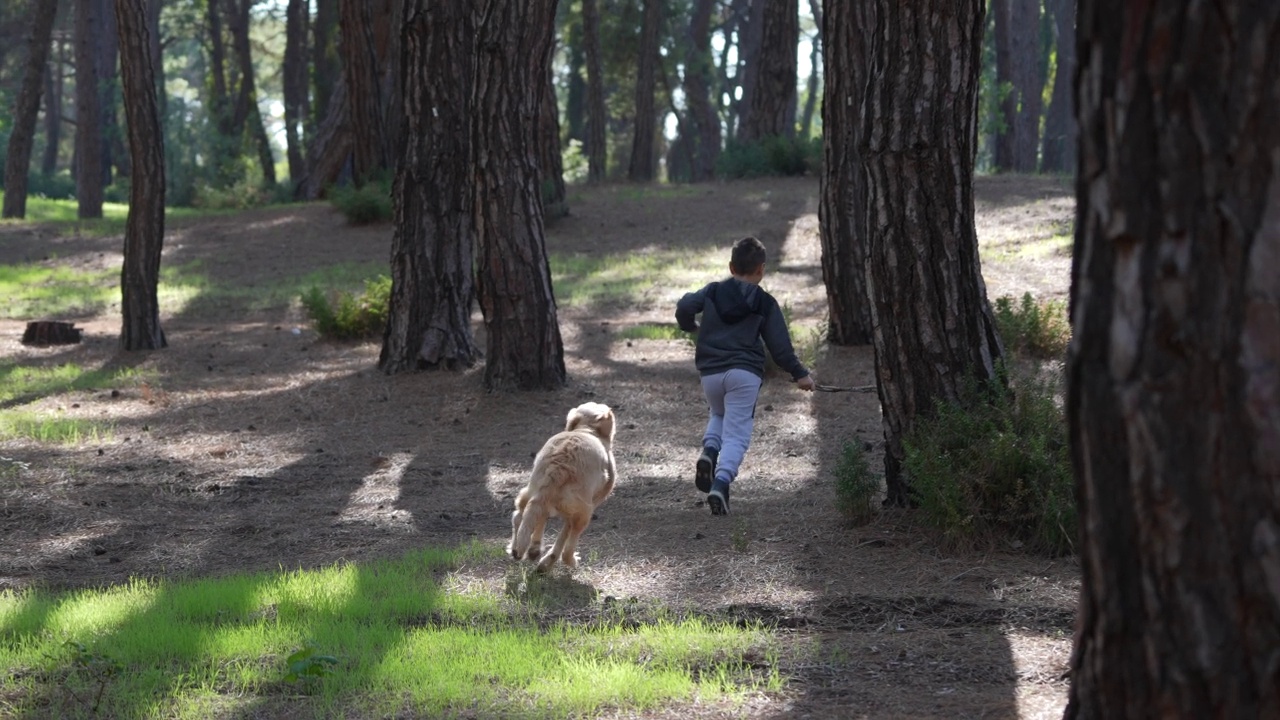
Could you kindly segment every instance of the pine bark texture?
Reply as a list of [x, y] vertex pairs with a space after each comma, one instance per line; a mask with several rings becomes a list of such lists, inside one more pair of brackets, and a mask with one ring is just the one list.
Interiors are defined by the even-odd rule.
[[28, 45], [28, 55], [22, 81], [13, 111], [13, 125], [8, 142], [4, 181], [5, 192], [2, 216], [6, 218], [24, 218], [25, 214], [30, 162], [39, 114], [42, 85], [46, 76], [52, 31], [56, 18], [57, 2], [37, 3], [32, 17]]
[[656, 79], [658, 70], [660, 45], [659, 40], [663, 0], [643, 0], [644, 9], [639, 50], [640, 54], [634, 97], [634, 131], [628, 178], [633, 181], [644, 182], [655, 180], [657, 157], [655, 144], [657, 132], [657, 112], [655, 106]]
[[315, 13], [312, 29], [312, 85], [314, 96], [310, 124], [313, 131], [331, 115], [330, 109], [331, 97], [336, 90], [342, 74], [342, 69], [337, 48], [338, 8], [338, 0], [315, 0]]
[[689, 179], [693, 182], [703, 182], [713, 180], [720, 150], [721, 136], [720, 120], [711, 101], [711, 84], [714, 71], [710, 41], [710, 23], [716, 0], [696, 0], [692, 9], [683, 81], [683, 89], [688, 110], [687, 117], [688, 141], [694, 143]]
[[1016, 107], [1012, 128], [1014, 149], [1013, 170], [1022, 173], [1035, 173], [1038, 167], [1039, 132], [1043, 103], [1042, 97], [1043, 83], [1039, 70], [1040, 56], [1040, 0], [1010, 0], [1010, 36], [1011, 72], [1014, 89], [1013, 96]]
[[1076, 0], [1049, 0], [1047, 7], [1053, 13], [1056, 41], [1056, 51], [1057, 65], [1050, 103], [1046, 113], [1041, 168], [1042, 172], [1061, 173], [1074, 173], [1076, 169], [1076, 150], [1078, 135], [1072, 94], [1076, 67]]
[[1000, 95], [998, 106], [1001, 126], [996, 133], [993, 155], [993, 164], [996, 171], [1010, 171], [1014, 168], [1015, 146], [1014, 130], [1016, 123], [1016, 93], [1013, 86], [1011, 23], [1011, 4], [1018, 0], [990, 0], [990, 11], [994, 17], [993, 21], [995, 41], [997, 91]]
[[484, 5], [476, 31], [477, 47], [474, 90], [472, 162], [478, 261], [478, 296], [487, 332], [485, 384], [490, 390], [561, 388], [566, 380], [563, 350], [546, 249], [536, 161], [537, 119], [554, 36], [556, 0], [491, 0]]
[[877, 78], [864, 84], [854, 110], [861, 126], [854, 130], [858, 171], [867, 179], [854, 203], [862, 222], [855, 231], [865, 242], [868, 286], [879, 392], [885, 424], [887, 501], [893, 505], [908, 502], [908, 486], [901, 470], [904, 453], [902, 440], [919, 418], [931, 415], [938, 400], [957, 400], [968, 379], [991, 380], [1003, 354], [981, 275], [974, 218], [973, 180], [983, 11], [983, 0], [928, 0], [909, 4], [888, 0], [861, 3], [856, 44], [861, 50], [856, 77]]
[[606, 113], [599, 16], [597, 0], [582, 0], [583, 30], [587, 72], [587, 120], [588, 138], [586, 144], [588, 159], [588, 183], [595, 184], [603, 182], [607, 174]]
[[101, 21], [97, 0], [75, 0], [76, 67], [76, 189], [79, 219], [102, 218], [104, 197], [102, 158], [103, 141], [98, 71], [97, 34], [101, 32]]
[[1072, 295], [1073, 339], [1067, 366], [1067, 412], [1080, 515], [1082, 585], [1067, 717], [1280, 718], [1280, 82], [1280, 3], [1234, 0], [1211, 5], [1170, 0], [1130, 3], [1122, 14], [1107, 2], [1080, 0], [1078, 22], [1080, 70], [1076, 91], [1081, 135]]
[[395, 197], [395, 230], [392, 242], [391, 273], [393, 282], [388, 323], [378, 367], [387, 374], [420, 369], [458, 369], [472, 366], [481, 354], [471, 330], [471, 312], [474, 300], [473, 264], [474, 260], [470, 156], [470, 104], [474, 61], [472, 0], [406, 0], [402, 68], [406, 151], [397, 171]]
[[59, 152], [62, 135], [63, 111], [63, 99], [66, 58], [66, 45], [62, 40], [58, 40], [55, 45], [57, 49], [57, 57], [46, 68], [46, 86], [44, 94], [45, 114], [45, 146], [41, 164], [41, 172], [46, 175], [52, 175], [57, 171]]
[[150, 31], [147, 26], [145, 0], [115, 0], [121, 55], [121, 69], [132, 172], [130, 194], [130, 207], [126, 223], [122, 277], [122, 321], [121, 348], [128, 351], [158, 349], [166, 346], [165, 334], [161, 328], [157, 295], [164, 230], [165, 178], [163, 135], [157, 105], [154, 71], [151, 64]]
[[240, 0], [238, 6], [235, 0], [229, 0], [233, 10], [229, 24], [238, 71], [239, 82], [233, 114], [233, 131], [238, 145], [247, 141], [257, 150], [257, 157], [265, 186], [270, 187], [275, 185], [276, 181], [274, 156], [258, 105], [255, 74], [250, 35], [251, 10], [257, 0]]
[[863, 8], [840, 0], [825, 0], [822, 34], [825, 39], [822, 103], [823, 149], [822, 188], [818, 216], [822, 240], [822, 280], [827, 289], [828, 338], [834, 345], [866, 345], [871, 343], [871, 309], [867, 296], [866, 238], [860, 234], [860, 220], [867, 188], [858, 156], [857, 134], [862, 129], [857, 114], [866, 80], [867, 66], [861, 58], [867, 52], [858, 26], [867, 19], [859, 16]]
[[548, 64], [545, 80], [542, 84], [543, 94], [538, 118], [540, 187], [542, 194], [544, 217], [548, 221], [569, 215], [566, 185], [564, 180], [563, 163], [560, 135], [559, 113], [553, 68]]
[[739, 139], [750, 142], [773, 136], [793, 137], [795, 133], [797, 61], [796, 54], [799, 33], [798, 14], [798, 0], [764, 0], [760, 49], [754, 83], [738, 135]]
[[304, 163], [302, 125], [307, 115], [307, 104], [308, 100], [307, 85], [308, 67], [306, 58], [309, 17], [309, 2], [305, 0], [289, 0], [286, 10], [286, 44], [282, 66], [286, 152], [290, 178], [295, 184], [304, 173]]
[[390, 167], [385, 145], [384, 99], [381, 90], [380, 75], [375, 43], [372, 10], [367, 0], [340, 0], [342, 38], [341, 47], [348, 93], [352, 147], [353, 177], [358, 186]]

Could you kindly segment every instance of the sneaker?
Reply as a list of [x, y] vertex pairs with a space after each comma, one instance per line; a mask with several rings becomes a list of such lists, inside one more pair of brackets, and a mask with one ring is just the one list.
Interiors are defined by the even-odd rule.
[[695, 486], [700, 492], [707, 493], [711, 490], [717, 463], [718, 450], [710, 447], [705, 447], [696, 463]]
[[717, 480], [712, 487], [708, 496], [708, 504], [711, 510], [712, 515], [729, 515], [729, 505], [730, 487], [729, 483]]

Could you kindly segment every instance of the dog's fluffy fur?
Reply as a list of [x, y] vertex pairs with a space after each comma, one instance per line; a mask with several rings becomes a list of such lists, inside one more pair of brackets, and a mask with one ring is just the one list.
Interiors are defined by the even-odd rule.
[[[539, 571], [548, 571], [558, 558], [568, 567], [577, 565], [576, 547], [579, 537], [590, 522], [594, 509], [606, 499], [613, 490], [617, 476], [612, 447], [615, 431], [614, 413], [607, 405], [592, 402], [580, 405], [568, 413], [565, 430], [551, 437], [536, 455], [529, 484], [517, 496], [512, 517], [512, 539], [507, 549], [513, 558], [535, 560]], [[563, 518], [564, 526], [551, 549], [544, 556], [541, 552], [542, 538], [547, 519], [557, 516]]]

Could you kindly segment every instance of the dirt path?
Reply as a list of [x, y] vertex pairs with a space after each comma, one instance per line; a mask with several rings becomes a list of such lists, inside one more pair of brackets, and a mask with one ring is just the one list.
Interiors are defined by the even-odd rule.
[[[533, 452], [561, 426], [566, 410], [587, 398], [609, 403], [618, 413], [617, 455], [622, 483], [582, 538], [583, 568], [548, 579], [537, 591], [563, 609], [590, 608], [613, 598], [766, 621], [780, 628], [786, 691], [752, 698], [745, 707], [674, 707], [663, 717], [1044, 717], [1060, 715], [1078, 573], [1074, 562], [998, 552], [941, 556], [901, 513], [887, 512], [869, 526], [851, 529], [832, 509], [831, 474], [844, 441], [865, 442], [879, 463], [880, 419], [874, 394], [803, 394], [779, 377], [764, 386], [754, 439], [729, 518], [711, 517], [690, 479], [705, 413], [687, 342], [622, 339], [624, 328], [640, 323], [671, 322], [673, 302], [687, 287], [649, 285], [624, 303], [565, 304], [560, 315], [570, 382], [560, 391], [498, 396], [482, 392], [479, 370], [386, 377], [376, 371], [377, 346], [319, 342], [296, 307], [194, 300], [164, 319], [170, 349], [125, 358], [114, 351], [119, 319], [111, 312], [74, 319], [88, 331], [82, 346], [35, 350], [19, 344], [23, 320], [0, 320], [0, 363], [134, 367], [141, 378], [111, 390], [65, 394], [37, 403], [42, 410], [114, 423], [110, 437], [69, 447], [6, 440], [0, 454], [29, 464], [28, 472], [0, 476], [0, 588], [84, 586], [118, 582], [132, 576], [187, 576], [360, 561], [431, 544], [506, 543], [511, 499], [526, 479]], [[750, 232], [781, 252], [764, 284], [807, 326], [819, 327], [825, 307], [817, 235], [817, 181], [804, 179], [645, 189], [626, 186], [571, 192], [572, 215], [550, 229], [549, 249], [562, 254], [643, 256], [676, 248], [707, 263], [698, 283], [720, 275], [732, 240]], [[215, 284], [250, 289], [334, 263], [383, 263], [388, 255], [389, 227], [350, 229], [326, 206], [268, 209], [175, 227], [167, 238], [166, 264], [195, 263]], [[989, 294], [1064, 295], [1070, 258], [1056, 249], [1073, 205], [1065, 187], [1051, 179], [999, 178], [979, 181], [980, 227]], [[118, 268], [119, 238], [54, 237], [47, 229], [0, 225], [0, 263], [40, 262]], [[830, 348], [816, 364], [818, 378], [841, 385], [871, 384], [873, 359], [868, 348]], [[499, 559], [460, 569], [455, 581], [518, 595], [517, 570]]]

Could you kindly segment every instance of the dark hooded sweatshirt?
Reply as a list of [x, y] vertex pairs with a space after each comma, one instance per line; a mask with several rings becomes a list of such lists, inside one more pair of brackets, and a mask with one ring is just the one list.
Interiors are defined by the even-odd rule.
[[[695, 364], [702, 376], [716, 374], [736, 368], [746, 370], [763, 378], [765, 366], [765, 346], [776, 363], [796, 381], [810, 373], [795, 355], [783, 314], [775, 298], [758, 286], [731, 277], [723, 281], [710, 283], [699, 291], [685, 294], [677, 303], [676, 318], [681, 330], [697, 333]], [[700, 326], [694, 319], [700, 312], [702, 317]]]

